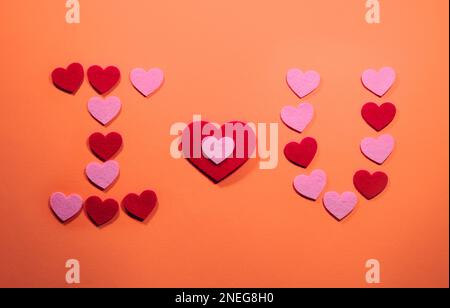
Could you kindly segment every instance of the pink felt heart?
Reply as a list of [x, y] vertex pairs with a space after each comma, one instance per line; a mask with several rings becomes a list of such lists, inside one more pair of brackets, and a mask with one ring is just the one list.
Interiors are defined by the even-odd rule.
[[102, 124], [105, 125], [109, 124], [113, 119], [117, 116], [121, 109], [121, 102], [119, 98], [115, 97], [109, 97], [105, 99], [98, 97], [94, 97], [89, 100], [88, 105], [88, 109], [91, 115], [98, 121]]
[[52, 210], [61, 222], [66, 222], [77, 215], [81, 211], [83, 202], [81, 197], [79, 195], [73, 194], [66, 197], [63, 193], [59, 192], [52, 194], [50, 198], [50, 206]]
[[145, 71], [145, 70], [141, 68], [133, 69], [130, 75], [130, 78], [133, 85], [141, 94], [147, 97], [153, 93], [160, 88], [164, 80], [164, 74], [162, 70], [157, 68], [150, 69], [149, 71]]
[[86, 168], [86, 174], [90, 181], [99, 188], [105, 190], [112, 185], [117, 178], [119, 174], [119, 169], [120, 171], [119, 164], [115, 161], [108, 161], [104, 163], [98, 163], [94, 162], [89, 164]]
[[361, 151], [366, 157], [380, 165], [383, 164], [390, 155], [394, 149], [395, 141], [391, 135], [386, 134], [376, 138], [378, 139], [368, 137], [363, 139], [361, 143]]
[[297, 192], [304, 197], [308, 199], [316, 201], [319, 197], [325, 187], [327, 181], [327, 177], [326, 173], [322, 170], [318, 169], [313, 171], [309, 176], [305, 175], [300, 175], [295, 178], [294, 183], [294, 187]]
[[298, 107], [288, 106], [284, 107], [281, 112], [281, 118], [284, 123], [289, 127], [293, 129], [298, 132], [302, 133], [309, 124], [313, 118], [314, 113], [314, 109], [312, 105], [308, 103], [301, 103]]
[[211, 136], [204, 139], [202, 145], [202, 151], [205, 156], [217, 165], [219, 165], [233, 154], [235, 147], [235, 143], [233, 139], [229, 137], [225, 137], [218, 139], [213, 136]]
[[315, 90], [319, 86], [320, 82], [320, 76], [317, 72], [313, 71], [309, 71], [305, 73], [298, 69], [294, 68], [289, 70], [287, 74], [287, 82], [289, 86], [293, 91], [297, 95], [302, 98], [306, 96]]
[[324, 195], [323, 202], [325, 207], [327, 211], [339, 221], [343, 220], [345, 218], [353, 211], [356, 206], [358, 199], [356, 195], [352, 192], [344, 192], [341, 196], [336, 192], [328, 192]]
[[370, 91], [380, 97], [384, 96], [392, 86], [394, 84], [396, 77], [396, 73], [394, 69], [390, 67], [385, 67], [377, 71], [373, 69], [369, 69], [364, 72], [362, 76], [362, 81], [364, 86]]

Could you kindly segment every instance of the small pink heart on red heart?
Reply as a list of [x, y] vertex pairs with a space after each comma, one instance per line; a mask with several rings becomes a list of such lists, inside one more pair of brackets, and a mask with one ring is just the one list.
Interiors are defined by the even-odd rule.
[[370, 91], [380, 97], [384, 96], [394, 84], [396, 77], [396, 73], [394, 69], [390, 67], [385, 67], [377, 71], [373, 69], [369, 69], [364, 72], [362, 76], [362, 81], [364, 86]]
[[302, 196], [308, 199], [315, 201], [319, 198], [326, 185], [327, 177], [326, 173], [322, 170], [318, 169], [313, 171], [309, 176], [305, 175], [300, 175], [294, 179], [294, 187], [297, 192]]
[[317, 89], [320, 83], [320, 74], [314, 71], [310, 71], [304, 72], [297, 68], [293, 68], [288, 71], [287, 76], [287, 82], [289, 86], [295, 94], [301, 98], [305, 97], [311, 93], [316, 89]]
[[160, 88], [164, 81], [164, 74], [162, 70], [158, 68], [154, 68], [147, 71], [141, 68], [133, 69], [130, 75], [130, 78], [133, 85], [140, 93], [146, 97], [150, 96], [153, 93]]
[[323, 202], [325, 207], [328, 212], [339, 221], [340, 221], [347, 217], [353, 211], [356, 206], [358, 199], [356, 195], [352, 192], [345, 192], [341, 195], [336, 192], [328, 192], [324, 195]]
[[94, 97], [89, 100], [88, 105], [88, 109], [90, 114], [99, 122], [103, 125], [106, 126], [116, 118], [119, 113], [121, 109], [121, 102], [119, 98], [115, 97], [109, 97], [105, 99], [98, 97]]
[[120, 169], [119, 164], [115, 161], [109, 161], [104, 163], [100, 163], [94, 162], [89, 164], [86, 168], [86, 174], [89, 179], [94, 185], [103, 190], [105, 190], [111, 186], [115, 181], [119, 175], [119, 171]]
[[312, 120], [314, 115], [314, 108], [311, 104], [307, 103], [301, 103], [298, 107], [288, 106], [284, 107], [281, 112], [281, 118], [284, 123], [289, 127], [298, 132], [302, 133]]
[[59, 220], [64, 223], [70, 220], [76, 216], [81, 210], [83, 205], [83, 200], [79, 195], [73, 194], [66, 197], [62, 192], [58, 192], [51, 195], [50, 200], [50, 206], [52, 210]]
[[385, 134], [377, 138], [373, 138], [369, 137], [362, 140], [361, 145], [361, 150], [364, 155], [371, 160], [376, 163], [380, 165], [384, 163], [393, 151], [395, 144], [395, 140], [391, 135]]

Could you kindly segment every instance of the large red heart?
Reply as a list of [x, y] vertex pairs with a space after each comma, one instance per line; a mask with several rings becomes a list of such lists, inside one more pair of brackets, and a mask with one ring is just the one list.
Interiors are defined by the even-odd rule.
[[103, 201], [98, 197], [92, 196], [85, 201], [85, 209], [87, 214], [93, 223], [98, 227], [103, 225], [111, 221], [117, 214], [119, 210], [119, 206], [116, 200], [110, 199]]
[[89, 145], [92, 152], [99, 158], [103, 161], [107, 161], [114, 157], [120, 149], [122, 145], [122, 138], [120, 134], [115, 132], [112, 132], [105, 136], [100, 133], [96, 133], [92, 134], [89, 138]]
[[380, 106], [374, 103], [368, 103], [363, 106], [361, 113], [364, 119], [371, 127], [377, 131], [381, 131], [391, 123], [395, 117], [396, 113], [396, 107], [391, 103], [385, 103]]
[[[219, 183], [238, 169], [245, 164], [254, 153], [256, 142], [256, 136], [254, 130], [246, 123], [238, 121], [232, 121], [224, 124], [220, 128], [211, 123], [204, 121], [192, 122], [183, 132], [181, 147], [184, 157], [200, 171], [208, 177], [215, 183]], [[202, 148], [203, 140], [211, 135], [218, 139], [226, 137], [233, 139], [235, 146], [233, 153], [219, 164], [216, 164], [211, 160], [203, 155]]]
[[130, 194], [125, 197], [122, 202], [122, 206], [131, 217], [136, 219], [140, 221], [144, 221], [149, 216], [156, 206], [157, 202], [157, 197], [156, 193], [150, 190], [142, 192], [140, 196], [136, 194]]
[[384, 191], [388, 183], [388, 177], [385, 173], [381, 172], [376, 172], [372, 174], [365, 170], [361, 170], [356, 172], [353, 179], [354, 184], [356, 188], [366, 199], [370, 200], [374, 198]]
[[284, 148], [284, 153], [287, 159], [293, 163], [301, 167], [306, 168], [308, 167], [314, 158], [317, 152], [317, 144], [316, 139], [309, 137], [303, 139], [300, 143], [292, 142], [286, 145], [285, 150]]
[[68, 69], [60, 68], [55, 69], [52, 73], [52, 80], [55, 86], [59, 89], [70, 94], [75, 94], [81, 86], [83, 82], [84, 78], [84, 70], [81, 64], [77, 63], [73, 63], [66, 68]]
[[120, 71], [117, 67], [110, 66], [104, 69], [99, 66], [93, 66], [88, 69], [87, 76], [88, 74], [88, 79], [93, 88], [100, 94], [104, 94], [110, 91], [119, 81], [121, 76]]

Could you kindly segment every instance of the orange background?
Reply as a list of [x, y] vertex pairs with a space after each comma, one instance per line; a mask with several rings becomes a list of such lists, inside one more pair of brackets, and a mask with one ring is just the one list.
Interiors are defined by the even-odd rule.
[[[374, 258], [381, 262], [382, 287], [447, 287], [449, 271], [448, 108], [448, 1], [381, 1], [381, 25], [370, 25], [365, 22], [365, 0], [328, 1], [324, 0], [243, 1], [239, 0], [134, 1], [81, 0], [81, 25], [66, 25], [64, 1], [0, 1], [1, 72], [0, 171], [0, 286], [65, 287], [65, 261], [71, 257], [80, 260], [82, 287], [365, 287], [365, 261]], [[297, 105], [299, 100], [285, 84], [285, 74], [290, 67], [318, 70], [323, 78], [320, 88], [306, 99], [316, 107], [316, 117], [303, 136], [313, 136], [319, 141], [319, 153], [308, 171], [321, 167], [329, 174], [328, 190], [354, 190], [351, 179], [356, 169], [383, 170], [390, 176], [390, 184], [383, 194], [371, 202], [361, 199], [354, 214], [340, 224], [326, 213], [320, 202], [312, 203], [299, 197], [292, 189], [292, 179], [304, 171], [288, 162], [281, 153], [285, 144], [302, 137], [280, 124], [279, 165], [275, 170], [260, 170], [254, 159], [221, 185], [214, 185], [184, 160], [171, 159], [169, 127], [176, 122], [190, 122], [194, 113], [212, 121], [242, 120], [256, 122], [279, 122], [279, 112], [284, 105]], [[126, 142], [117, 160], [121, 165], [120, 179], [107, 195], [120, 201], [126, 194], [151, 188], [157, 191], [160, 200], [158, 210], [147, 224], [140, 224], [123, 214], [107, 228], [96, 229], [83, 214], [66, 226], [61, 225], [48, 209], [48, 197], [56, 191], [106, 197], [84, 179], [85, 164], [95, 160], [86, 145], [87, 136], [95, 132], [119, 131]], [[57, 91], [48, 78], [53, 69], [76, 61], [85, 65], [117, 65], [122, 71], [122, 82], [112, 94], [121, 97], [124, 107], [118, 119], [105, 130], [88, 115], [86, 101], [95, 94], [86, 81], [75, 97]], [[396, 149], [385, 165], [377, 167], [362, 156], [358, 148], [362, 137], [378, 135], [361, 120], [360, 109], [366, 101], [394, 101], [399, 111], [396, 120], [384, 131], [396, 137]], [[167, 77], [162, 90], [147, 100], [131, 87], [127, 74], [135, 67], [162, 67]], [[393, 66], [398, 74], [397, 82], [385, 98], [378, 99], [362, 87], [359, 77], [364, 69]]]

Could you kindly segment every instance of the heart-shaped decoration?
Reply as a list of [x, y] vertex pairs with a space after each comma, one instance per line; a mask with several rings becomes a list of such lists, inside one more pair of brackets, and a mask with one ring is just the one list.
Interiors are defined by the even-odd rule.
[[59, 89], [65, 92], [70, 94], [74, 94], [78, 91], [82, 84], [84, 79], [84, 70], [81, 64], [77, 63], [73, 63], [68, 66], [67, 69], [59, 68], [55, 69], [52, 73], [52, 80], [55, 86]]
[[390, 135], [386, 134], [376, 138], [378, 139], [368, 137], [362, 140], [361, 145], [361, 150], [364, 155], [371, 160], [376, 163], [380, 165], [384, 163], [393, 151], [395, 143], [394, 138]]
[[294, 187], [297, 192], [302, 196], [308, 199], [315, 201], [319, 198], [326, 185], [327, 181], [327, 177], [326, 173], [322, 170], [318, 169], [313, 171], [309, 176], [305, 175], [300, 175], [295, 178], [294, 183]]
[[58, 192], [52, 194], [50, 198], [50, 206], [52, 210], [59, 220], [63, 223], [67, 222], [73, 218], [81, 211], [83, 204], [83, 200], [79, 195], [73, 194], [66, 197], [64, 193]]
[[286, 145], [285, 150], [284, 148], [284, 153], [287, 159], [296, 165], [301, 166], [299, 167], [307, 168], [310, 164], [314, 158], [317, 152], [317, 144], [316, 139], [309, 137], [303, 139], [300, 143], [292, 142]]
[[98, 196], [92, 196], [85, 201], [85, 210], [88, 216], [94, 224], [98, 227], [102, 226], [111, 221], [118, 213], [119, 209], [119, 205], [116, 201], [112, 199], [108, 199], [103, 202]]
[[235, 144], [233, 139], [229, 137], [225, 137], [218, 139], [213, 136], [209, 136], [211, 137], [207, 137], [203, 140], [202, 147], [202, 151], [205, 157], [206, 157], [212, 161], [217, 165], [221, 164], [221, 163], [227, 159], [232, 155], [234, 150]]
[[124, 198], [122, 202], [122, 206], [131, 217], [143, 222], [151, 213], [155, 208], [157, 204], [157, 197], [156, 193], [150, 190], [147, 190], [140, 194], [142, 195], [133, 194], [129, 194]]
[[312, 120], [314, 115], [314, 109], [312, 105], [308, 103], [301, 103], [297, 108], [292, 106], [287, 106], [282, 109], [281, 114], [281, 118], [284, 123], [289, 127], [298, 132], [302, 133]]
[[101, 95], [105, 94], [109, 92], [116, 86], [119, 81], [121, 76], [120, 71], [116, 66], [110, 66], [104, 69], [96, 65], [89, 68], [87, 73], [88, 79], [93, 88]]
[[368, 103], [363, 106], [361, 113], [363, 118], [371, 127], [377, 131], [381, 131], [391, 123], [395, 117], [396, 113], [396, 107], [391, 103], [385, 103], [380, 106], [374, 103]]
[[301, 98], [305, 97], [311, 93], [316, 89], [317, 89], [320, 83], [320, 74], [314, 71], [310, 71], [304, 72], [297, 68], [293, 68], [288, 71], [287, 76], [287, 82], [289, 86], [295, 94]]
[[164, 79], [164, 73], [161, 69], [157, 68], [150, 69], [149, 71], [145, 71], [144, 69], [140, 68], [136, 68], [131, 71], [130, 76], [131, 81], [133, 85], [143, 96], [148, 97], [153, 93], [160, 88], [163, 83]]
[[103, 161], [107, 161], [115, 156], [122, 146], [122, 138], [120, 134], [115, 132], [112, 132], [105, 136], [100, 133], [96, 133], [92, 134], [89, 138], [89, 145], [92, 152], [99, 158]]
[[119, 98], [115, 97], [109, 97], [105, 99], [98, 97], [94, 97], [89, 100], [88, 104], [88, 108], [89, 112], [92, 116], [92, 117], [105, 126], [112, 122], [116, 118], [119, 113], [121, 109], [121, 102]]
[[345, 192], [341, 195], [336, 192], [328, 192], [324, 195], [323, 202], [325, 207], [328, 212], [339, 221], [341, 221], [349, 215], [350, 215], [356, 206], [358, 199], [356, 195], [352, 192]]
[[374, 198], [380, 194], [384, 191], [388, 183], [388, 176], [383, 172], [376, 172], [372, 174], [365, 170], [361, 170], [356, 172], [353, 179], [354, 185], [357, 190], [367, 199], [370, 200]]
[[119, 164], [115, 161], [109, 161], [102, 164], [94, 162], [89, 164], [86, 168], [86, 174], [89, 179], [94, 185], [103, 190], [105, 190], [111, 186], [115, 181], [119, 175], [119, 169], [120, 171]]
[[396, 73], [394, 69], [390, 67], [385, 67], [377, 71], [373, 69], [369, 69], [364, 72], [362, 76], [362, 81], [364, 86], [370, 91], [380, 97], [384, 96], [387, 93], [394, 83], [396, 78]]

